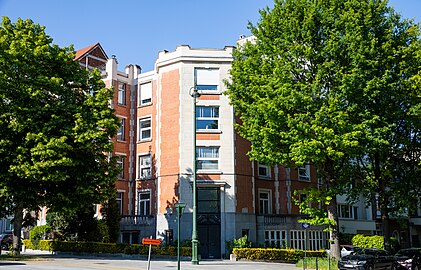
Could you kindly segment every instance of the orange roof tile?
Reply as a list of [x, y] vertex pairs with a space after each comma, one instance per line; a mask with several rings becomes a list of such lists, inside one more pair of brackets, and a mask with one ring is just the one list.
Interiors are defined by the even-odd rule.
[[80, 59], [83, 55], [84, 55], [90, 51], [98, 45], [100, 44], [98, 43], [91, 45], [87, 47], [76, 51], [75, 61], [76, 60]]

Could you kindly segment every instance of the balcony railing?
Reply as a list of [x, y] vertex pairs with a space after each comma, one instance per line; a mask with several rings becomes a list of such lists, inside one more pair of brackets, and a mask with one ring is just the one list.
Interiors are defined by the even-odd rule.
[[153, 225], [155, 221], [155, 216], [150, 215], [144, 216], [146, 215], [135, 215], [131, 216], [122, 216], [120, 223], [122, 225], [131, 225], [148, 226]]
[[265, 214], [267, 215], [258, 215], [258, 223], [259, 223], [265, 226], [282, 225], [286, 224], [287, 222], [287, 216], [277, 215]]

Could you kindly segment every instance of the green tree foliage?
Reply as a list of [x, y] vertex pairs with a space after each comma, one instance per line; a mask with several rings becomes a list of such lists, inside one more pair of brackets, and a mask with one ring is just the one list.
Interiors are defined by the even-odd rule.
[[[368, 165], [381, 148], [390, 143], [385, 136], [391, 136], [399, 130], [390, 130], [411, 113], [416, 117], [412, 105], [420, 103], [415, 91], [420, 91], [411, 82], [417, 80], [413, 76], [419, 72], [418, 28], [407, 21], [403, 21], [392, 9], [387, 7], [387, 0], [275, 0], [274, 8], [261, 10], [261, 19], [256, 26], [249, 25], [256, 40], [243, 44], [235, 52], [227, 94], [242, 122], [236, 126], [240, 135], [252, 142], [251, 158], [270, 164], [282, 164], [300, 166], [309, 161], [314, 164], [323, 180], [323, 186], [318, 189], [305, 190], [308, 199], [326, 205], [327, 214], [316, 209], [308, 209], [308, 201], [299, 205], [302, 211], [315, 217], [312, 222], [316, 224], [324, 223], [331, 225], [331, 255], [339, 258], [336, 195], [349, 191], [350, 179], [362, 182], [373, 172]], [[394, 115], [396, 108], [403, 105], [405, 111], [397, 119]], [[419, 130], [409, 129], [406, 134], [419, 139]], [[384, 182], [373, 182], [376, 189]], [[416, 126], [412, 120], [409, 126]], [[386, 165], [382, 159], [381, 168]]]
[[20, 236], [24, 209], [28, 211], [37, 211], [40, 206], [45, 206], [52, 211], [61, 211], [76, 208], [81, 202], [85, 205], [102, 202], [113, 195], [112, 187], [117, 173], [115, 161], [106, 154], [112, 151], [111, 137], [115, 135], [118, 127], [118, 121], [108, 103], [113, 95], [112, 89], [105, 88], [99, 72], [89, 72], [81, 68], [75, 60], [73, 47], [61, 48], [51, 43], [53, 39], [44, 33], [44, 28], [30, 20], [18, 19], [15, 24], [4, 16], [0, 29], [0, 156], [0, 211], [3, 216], [13, 214], [15, 234]]
[[[346, 74], [347, 84], [355, 90], [348, 95], [349, 105], [355, 104], [356, 112], [354, 119], [355, 124], [365, 122], [366, 127], [362, 141], [365, 151], [359, 155], [356, 161], [364, 173], [364, 177], [354, 182], [350, 191], [363, 191], [372, 202], [376, 201], [381, 213], [385, 249], [391, 249], [390, 240], [389, 217], [408, 209], [414, 209], [421, 194], [420, 164], [421, 142], [421, 116], [419, 108], [421, 103], [420, 86], [418, 80], [421, 73], [421, 47], [419, 26], [410, 21], [404, 20], [390, 8], [387, 7], [387, 1], [369, 1], [365, 12], [359, 13], [354, 12], [349, 19], [349, 32], [353, 38], [348, 39], [347, 48], [342, 51], [350, 58], [350, 67], [358, 72]], [[365, 6], [360, 3], [349, 3], [350, 7], [355, 9], [360, 6]]]

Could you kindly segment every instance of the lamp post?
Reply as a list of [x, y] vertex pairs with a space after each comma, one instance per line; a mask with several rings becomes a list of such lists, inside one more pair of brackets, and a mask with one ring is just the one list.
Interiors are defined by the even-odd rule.
[[199, 264], [198, 255], [198, 244], [197, 221], [197, 192], [196, 169], [196, 108], [197, 98], [201, 96], [195, 86], [190, 89], [190, 94], [193, 98], [193, 117], [194, 115], [193, 124], [193, 208], [192, 231], [192, 264], [196, 265]]
[[177, 212], [177, 266], [178, 268], [176, 269], [180, 270], [180, 224], [181, 216], [184, 211], [184, 209], [186, 205], [185, 203], [177, 203], [175, 205]]

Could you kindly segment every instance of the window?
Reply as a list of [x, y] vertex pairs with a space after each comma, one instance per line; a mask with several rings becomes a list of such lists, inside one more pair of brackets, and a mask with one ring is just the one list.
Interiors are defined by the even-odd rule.
[[219, 69], [198, 68], [195, 69], [196, 83], [196, 88], [197, 90], [212, 91], [218, 91], [219, 81]]
[[303, 230], [290, 230], [290, 247], [288, 248], [304, 250], [305, 244], [305, 231]]
[[271, 200], [270, 191], [259, 191], [259, 213], [262, 214], [271, 214]]
[[138, 192], [138, 215], [150, 215], [151, 213], [151, 197], [149, 189], [148, 191], [142, 191]]
[[116, 200], [120, 215], [124, 214], [123, 213], [123, 192], [117, 192], [116, 196]]
[[197, 193], [197, 209], [198, 213], [220, 213], [220, 192], [219, 188], [198, 188]]
[[324, 249], [329, 246], [329, 232], [320, 231], [312, 230], [308, 230], [307, 235], [308, 242], [307, 243], [307, 249], [314, 250], [319, 250]]
[[287, 248], [287, 232], [284, 230], [266, 230], [265, 233], [265, 246], [267, 247], [286, 248]]
[[196, 109], [196, 129], [199, 130], [215, 130], [219, 128], [218, 124], [219, 114], [219, 107], [213, 107], [197, 106]]
[[124, 158], [126, 157], [122, 156], [119, 156], [117, 160], [117, 165], [120, 169], [120, 172], [118, 176], [118, 179], [124, 179]]
[[139, 87], [139, 98], [138, 102], [139, 106], [150, 104], [152, 101], [152, 83], [150, 82], [142, 84]]
[[118, 85], [118, 104], [121, 105], [126, 105], [126, 84], [124, 83], [119, 82]]
[[197, 168], [199, 170], [218, 170], [219, 168], [219, 147], [196, 147]]
[[151, 155], [149, 154], [147, 155], [140, 155], [138, 158], [138, 179], [150, 179], [151, 177]]
[[346, 204], [339, 204], [338, 207], [338, 216], [339, 218], [350, 219], [358, 219], [358, 208], [357, 206], [353, 206]]
[[310, 167], [309, 162], [302, 167], [298, 168], [298, 175], [299, 181], [310, 181]]
[[269, 177], [271, 176], [270, 172], [270, 168], [264, 164], [262, 163], [258, 163], [258, 175], [261, 177]]
[[139, 141], [147, 140], [151, 139], [151, 117], [149, 117], [145, 118], [139, 119]]
[[118, 128], [117, 135], [117, 140], [120, 141], [124, 141], [125, 139], [125, 120], [126, 120], [125, 118], [121, 118], [120, 121], [120, 127]]

